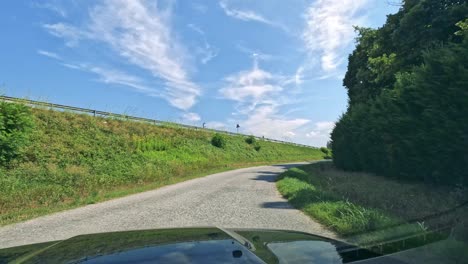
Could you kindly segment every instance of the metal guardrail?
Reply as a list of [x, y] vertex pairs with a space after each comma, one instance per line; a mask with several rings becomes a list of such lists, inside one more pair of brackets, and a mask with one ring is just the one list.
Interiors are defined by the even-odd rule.
[[[94, 116], [118, 118], [121, 119], [134, 121], [143, 122], [156, 125], [160, 125], [175, 126], [188, 129], [202, 130], [212, 132], [219, 133], [236, 136], [243, 136], [247, 137], [252, 135], [248, 135], [240, 133], [234, 133], [232, 132], [189, 125], [146, 118], [108, 112], [84, 108], [63, 105], [32, 100], [6, 96], [0, 96], [0, 100], [10, 102], [21, 103], [33, 106], [47, 107], [53, 109], [68, 110], [76, 112], [90, 114]], [[256, 139], [261, 140], [278, 143], [310, 148], [316, 148], [311, 146], [284, 141], [267, 138], [262, 137], [254, 136]]]

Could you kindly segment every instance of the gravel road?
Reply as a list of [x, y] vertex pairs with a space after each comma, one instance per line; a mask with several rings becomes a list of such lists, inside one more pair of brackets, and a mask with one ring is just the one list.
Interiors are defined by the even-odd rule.
[[318, 234], [330, 237], [335, 237], [332, 233], [297, 210], [293, 208], [281, 196], [276, 189], [275, 180], [278, 174], [291, 167], [298, 166], [302, 163], [268, 166], [264, 166], [242, 169], [215, 174], [150, 191], [58, 213], [38, 218], [21, 223], [0, 227], [0, 248], [64, 239], [81, 234], [128, 230], [161, 228], [203, 226], [217, 226], [227, 228], [261, 228], [295, 230]]

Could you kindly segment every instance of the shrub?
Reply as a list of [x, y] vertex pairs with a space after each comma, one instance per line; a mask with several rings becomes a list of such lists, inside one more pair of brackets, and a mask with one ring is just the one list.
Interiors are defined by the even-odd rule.
[[261, 147], [259, 143], [256, 142], [254, 145], [254, 149], [257, 151], [260, 151]]
[[329, 152], [329, 149], [325, 147], [321, 147], [320, 149], [324, 154], [328, 156]]
[[211, 144], [214, 146], [220, 148], [225, 148], [226, 144], [226, 140], [221, 134], [217, 133], [212, 137]]
[[254, 136], [250, 136], [246, 138], [245, 141], [246, 143], [251, 145], [256, 143], [256, 138]]
[[8, 165], [10, 161], [20, 156], [22, 147], [28, 144], [29, 135], [32, 130], [33, 124], [32, 116], [30, 110], [26, 106], [18, 104], [4, 102], [0, 102], [0, 165]]

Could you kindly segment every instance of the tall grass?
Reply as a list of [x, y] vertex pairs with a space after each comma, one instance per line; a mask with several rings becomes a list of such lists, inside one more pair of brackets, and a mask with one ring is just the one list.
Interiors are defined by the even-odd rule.
[[[373, 231], [380, 231], [386, 228], [402, 224], [454, 208], [465, 201], [468, 196], [468, 190], [447, 187], [405, 182], [399, 181], [364, 173], [357, 173], [345, 172], [334, 168], [331, 162], [321, 162], [314, 164], [292, 169], [282, 174], [277, 184], [278, 189], [293, 205], [323, 224], [337, 232], [339, 235], [347, 237], [359, 234], [359, 241], [369, 240], [376, 237], [361, 235]], [[427, 226], [422, 223], [418, 225], [401, 227], [400, 230], [392, 229], [393, 234], [420, 230], [424, 231]], [[448, 215], [430, 223], [434, 225], [443, 225], [453, 220]], [[381, 231], [378, 236], [388, 235]]]
[[30, 137], [30, 144], [23, 149], [23, 158], [15, 161], [9, 168], [0, 167], [0, 225], [15, 222], [51, 212], [157, 187], [204, 175], [211, 172], [252, 165], [291, 161], [298, 161], [322, 159], [323, 155], [320, 150], [283, 144], [261, 141], [261, 150], [257, 151], [240, 136], [225, 136], [226, 144], [224, 148], [216, 148], [210, 143], [214, 133], [205, 131], [163, 126], [158, 126], [142, 123], [111, 119], [35, 108], [31, 110], [35, 128]]

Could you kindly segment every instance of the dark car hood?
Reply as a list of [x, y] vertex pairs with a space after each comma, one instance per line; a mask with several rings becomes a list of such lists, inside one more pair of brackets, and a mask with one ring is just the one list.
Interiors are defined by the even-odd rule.
[[377, 256], [371, 252], [353, 247], [342, 242], [322, 237], [299, 232], [270, 230], [203, 228], [180, 228], [178, 229], [167, 229], [134, 231], [81, 235], [65, 240], [25, 246], [0, 250], [0, 263], [8, 263], [12, 262], [21, 263], [276, 263], [280, 262], [295, 263], [345, 263]]

